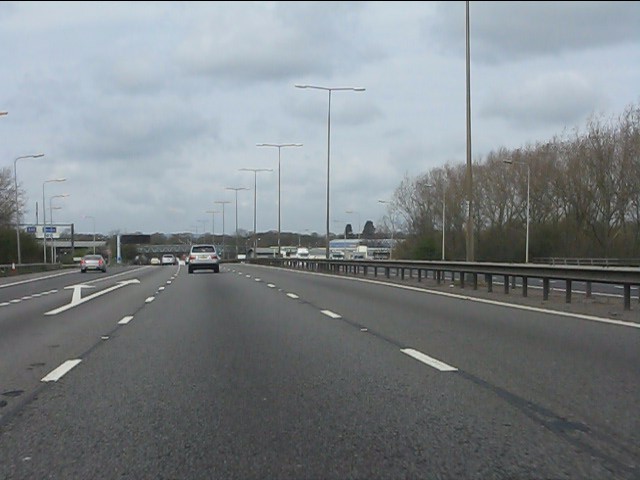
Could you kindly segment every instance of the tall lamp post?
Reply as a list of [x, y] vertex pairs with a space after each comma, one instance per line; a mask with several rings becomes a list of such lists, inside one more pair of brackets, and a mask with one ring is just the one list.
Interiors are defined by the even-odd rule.
[[215, 214], [220, 212], [213, 210], [208, 210], [204, 213], [210, 213], [212, 216], [212, 243], [215, 244]]
[[228, 256], [226, 253], [225, 232], [225, 204], [232, 203], [229, 201], [215, 201], [214, 203], [222, 205], [222, 236], [223, 250], [222, 248], [223, 255], [223, 259]]
[[245, 190], [249, 190], [248, 188], [240, 187], [226, 187], [227, 190], [233, 190], [235, 193], [235, 237], [235, 241], [236, 259], [239, 253], [238, 236], [238, 191]]
[[255, 259], [257, 252], [257, 222], [256, 220], [257, 216], [256, 212], [257, 202], [257, 173], [262, 172], [272, 172], [272, 169], [265, 169], [245, 168], [241, 168], [240, 171], [249, 171], [254, 173], [254, 220], [253, 237], [254, 249], [253, 253]]
[[331, 97], [333, 91], [354, 91], [358, 92], [365, 91], [365, 88], [361, 87], [329, 87], [310, 85], [304, 85], [296, 84], [295, 88], [307, 88], [323, 90], [328, 92], [328, 106], [327, 139], [327, 182], [326, 205], [326, 258], [330, 259], [330, 249], [329, 245], [330, 239], [330, 153], [331, 109]]
[[467, 143], [466, 174], [466, 192], [468, 199], [468, 206], [466, 230], [467, 235], [466, 242], [466, 260], [469, 262], [475, 262], [474, 239], [473, 212], [473, 183], [472, 160], [471, 137], [471, 89], [470, 84], [471, 80], [470, 73], [470, 32], [469, 9], [469, 1], [466, 1], [466, 95]]
[[526, 162], [510, 160], [503, 160], [504, 163], [509, 164], [516, 164], [523, 165], [527, 167], [527, 198], [526, 221], [526, 234], [525, 259], [525, 263], [529, 263], [529, 235], [530, 213], [530, 165]]
[[263, 143], [255, 145], [258, 147], [274, 147], [278, 148], [278, 257], [281, 257], [281, 148], [288, 147], [300, 147], [304, 144], [299, 143], [287, 144], [276, 144]]
[[[69, 194], [60, 194], [58, 195], [54, 195], [49, 198], [50, 223], [53, 231], [53, 215], [52, 210], [54, 209], [58, 210], [63, 207], [53, 207], [52, 202], [53, 198], [64, 198], [69, 196]], [[52, 263], [54, 263], [56, 259], [55, 250], [55, 240], [52, 235], [51, 255]]]
[[57, 178], [55, 179], [44, 180], [42, 188], [43, 192], [42, 201], [43, 225], [43, 263], [47, 264], [46, 245], [46, 214], [45, 191], [45, 185], [48, 183], [58, 182], [62, 182], [66, 181], [66, 178]]
[[[17, 157], [14, 161], [14, 178], [15, 200], [16, 226], [17, 248], [17, 263], [21, 265], [21, 250], [19, 228], [20, 230], [20, 212], [18, 194], [17, 173], [16, 169], [18, 160], [26, 158], [39, 158], [44, 156], [44, 154], [37, 154], [33, 155], [28, 155]], [[0, 112], [0, 116], [8, 114], [6, 112]]]
[[[393, 219], [391, 213], [389, 216], [391, 223], [391, 246], [389, 252], [389, 257], [390, 261], [392, 259], [392, 255], [394, 244], [394, 234], [395, 228]], [[378, 200], [378, 202], [382, 204], [389, 205], [391, 204], [391, 202], [386, 200]]]
[[96, 233], [95, 222], [95, 217], [90, 215], [84, 215], [83, 218], [92, 220], [93, 228], [93, 254], [95, 254], [95, 237]]

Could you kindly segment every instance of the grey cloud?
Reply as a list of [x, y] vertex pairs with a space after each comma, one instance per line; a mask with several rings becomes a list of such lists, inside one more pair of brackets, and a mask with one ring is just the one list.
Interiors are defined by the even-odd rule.
[[502, 117], [508, 122], [521, 127], [528, 127], [543, 124], [554, 124], [559, 126], [574, 125], [605, 102], [596, 89], [585, 79], [576, 73], [568, 72], [561, 72], [554, 74], [540, 75], [521, 85], [518, 85], [509, 91], [496, 92], [481, 108], [482, 115], [490, 117]]
[[[564, 52], [574, 52], [632, 42], [640, 43], [640, 3], [623, 1], [591, 2], [470, 2], [470, 40], [472, 61], [494, 63], [516, 61], [533, 56], [558, 55]], [[463, 2], [440, 2], [437, 20], [425, 29], [442, 51], [449, 52], [453, 51], [462, 57], [465, 53], [465, 15]], [[585, 28], [585, 25], [597, 25], [598, 28]]]
[[291, 3], [270, 5], [257, 3], [249, 7], [241, 3], [233, 8], [207, 10], [192, 29], [176, 48], [175, 55], [177, 60], [187, 71], [197, 75], [204, 75], [218, 81], [230, 81], [236, 84], [289, 79], [294, 76], [329, 75], [337, 70], [354, 70], [365, 60], [377, 57], [378, 53], [364, 42], [359, 42], [358, 30], [364, 29], [357, 15], [362, 7], [352, 2], [328, 5], [324, 2], [309, 2]]

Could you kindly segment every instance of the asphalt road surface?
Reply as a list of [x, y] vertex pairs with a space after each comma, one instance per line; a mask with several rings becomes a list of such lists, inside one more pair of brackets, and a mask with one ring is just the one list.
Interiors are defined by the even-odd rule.
[[5, 479], [538, 479], [639, 479], [640, 471], [640, 323], [566, 315], [496, 302], [432, 293], [408, 286], [255, 266], [228, 263], [219, 274], [205, 271], [188, 274], [184, 266], [112, 268], [107, 274], [68, 272], [3, 279], [0, 285], [0, 478]]

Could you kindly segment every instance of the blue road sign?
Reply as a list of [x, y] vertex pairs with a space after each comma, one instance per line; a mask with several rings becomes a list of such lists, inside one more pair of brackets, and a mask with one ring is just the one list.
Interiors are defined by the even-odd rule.
[[56, 227], [54, 226], [45, 226], [45, 230], [44, 228], [45, 233], [56, 233]]
[[36, 233], [36, 227], [34, 226], [29, 226], [26, 228], [26, 232], [29, 233]]

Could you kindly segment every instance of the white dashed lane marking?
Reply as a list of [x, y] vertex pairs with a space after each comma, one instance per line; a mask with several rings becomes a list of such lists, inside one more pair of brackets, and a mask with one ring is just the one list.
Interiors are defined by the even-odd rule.
[[436, 359], [416, 350], [409, 348], [401, 349], [401, 352], [406, 354], [419, 361], [436, 369], [440, 371], [446, 372], [451, 371], [457, 371], [458, 369]]
[[59, 380], [63, 376], [80, 363], [82, 361], [79, 359], [72, 360], [68, 360], [42, 378], [41, 382], [55, 382]]

